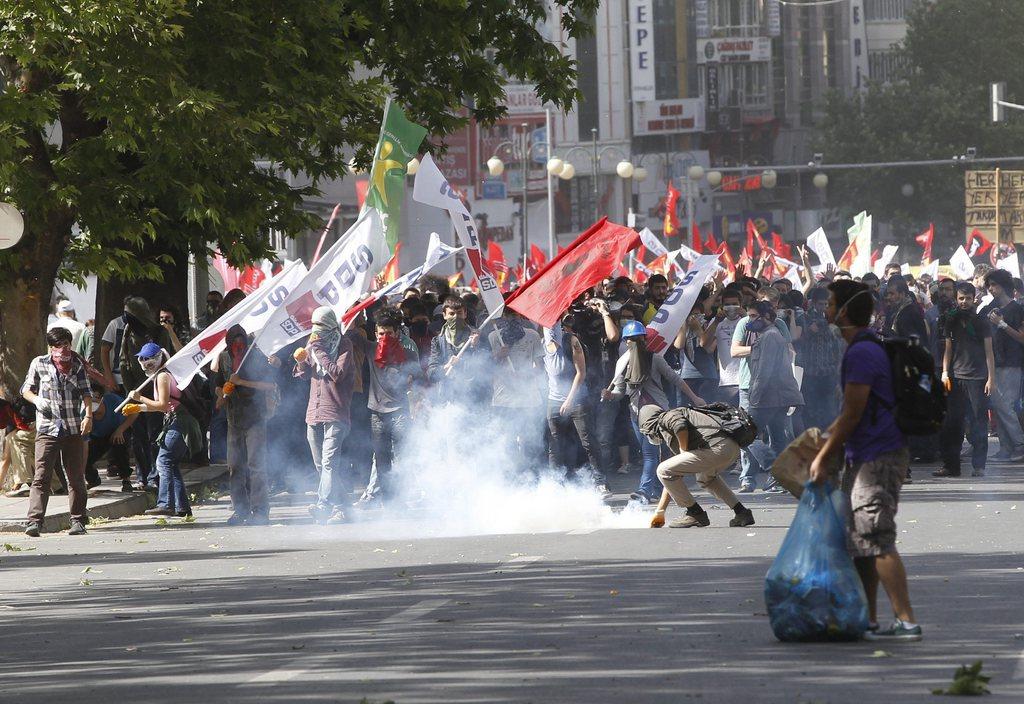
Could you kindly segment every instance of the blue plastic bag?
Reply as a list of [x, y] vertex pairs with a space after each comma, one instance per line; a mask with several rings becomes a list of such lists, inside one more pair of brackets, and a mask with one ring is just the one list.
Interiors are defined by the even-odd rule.
[[782, 641], [858, 640], [868, 628], [868, 617], [866, 599], [859, 576], [847, 550], [846, 531], [841, 516], [845, 514], [845, 501], [841, 492], [808, 481], [793, 522], [773, 563], [766, 576], [765, 599], [771, 627], [776, 637]]

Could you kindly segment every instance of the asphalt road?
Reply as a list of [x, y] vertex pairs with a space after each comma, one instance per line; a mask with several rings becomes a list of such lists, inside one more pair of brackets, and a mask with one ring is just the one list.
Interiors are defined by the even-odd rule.
[[[198, 508], [195, 523], [157, 526], [152, 518], [120, 520], [93, 527], [88, 536], [6, 537], [0, 561], [4, 605], [1, 702], [360, 702], [857, 702], [936, 701], [930, 690], [948, 684], [957, 665], [982, 659], [995, 700], [1024, 702], [1024, 468], [991, 468], [985, 479], [922, 480], [906, 488], [900, 514], [900, 547], [908, 564], [912, 597], [926, 640], [885, 648], [870, 643], [798, 645], [777, 643], [769, 629], [762, 595], [763, 578], [792, 518], [795, 501], [760, 494], [749, 500], [758, 524], [745, 530], [726, 527], [731, 513], [704, 498], [714, 525], [704, 530], [599, 529], [594, 522], [555, 532], [436, 537], [443, 525], [424, 530], [416, 513], [344, 526], [312, 527], [302, 507], [275, 498], [274, 526], [226, 528], [227, 503]], [[495, 526], [507, 507], [494, 503]]]

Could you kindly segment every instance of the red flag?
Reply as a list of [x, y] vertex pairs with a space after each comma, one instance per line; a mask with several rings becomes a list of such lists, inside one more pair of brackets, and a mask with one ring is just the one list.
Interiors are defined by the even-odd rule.
[[681, 195], [670, 180], [665, 200], [665, 213], [663, 229], [665, 237], [675, 236], [678, 230], [680, 225], [676, 211], [678, 201]]
[[508, 273], [509, 268], [505, 260], [505, 256], [501, 247], [495, 241], [491, 240], [487, 246], [487, 257], [486, 262], [489, 269], [493, 272], [497, 272]]
[[781, 273], [775, 259], [775, 254], [769, 250], [766, 255], [766, 259], [761, 272], [761, 277], [769, 281], [774, 281]]
[[966, 247], [968, 255], [972, 258], [982, 255], [992, 247], [992, 242], [983, 235], [977, 229], [973, 229], [967, 238]]
[[638, 233], [629, 228], [609, 222], [603, 218], [581, 235], [566, 249], [548, 263], [538, 274], [516, 290], [506, 301], [506, 305], [533, 321], [546, 327], [552, 327], [576, 297], [608, 276], [619, 264], [627, 252], [637, 248], [641, 242]]
[[704, 246], [707, 251], [713, 253], [718, 251], [719, 245], [712, 231], [708, 236], [704, 243]]
[[399, 275], [399, 257], [402, 244], [400, 242], [395, 245], [394, 253], [381, 272], [379, 278], [383, 283], [388, 284], [392, 283], [398, 279]]
[[647, 267], [650, 271], [667, 276], [669, 266], [668, 259], [668, 254], [662, 255], [653, 260]]
[[[512, 274], [518, 282], [524, 281], [524, 271], [522, 265], [518, 265], [512, 272]], [[507, 284], [502, 288], [503, 292], [507, 292], [508, 288]]]
[[641, 244], [636, 253], [635, 258], [638, 263], [643, 263], [646, 256], [646, 248]]
[[934, 224], [930, 223], [929, 228], [915, 237], [915, 241], [923, 248], [922, 259], [922, 264], [928, 263], [932, 258], [932, 251], [934, 239]]
[[357, 179], [355, 182], [355, 188], [357, 199], [357, 204], [360, 209], [360, 211], [365, 203], [370, 184], [369, 179]]
[[724, 263], [731, 277], [735, 278], [736, 272], [736, 264], [726, 242], [722, 242], [717, 248], [717, 252], [720, 258]]
[[784, 242], [780, 235], [776, 232], [772, 232], [772, 244], [771, 249], [780, 257], [791, 260], [793, 259], [792, 252], [792, 246]]
[[880, 250], [876, 249], [871, 253], [870, 259], [871, 267], [873, 268], [876, 262], [880, 259], [881, 255]]
[[[751, 258], [753, 256], [755, 235], [758, 234], [755, 226], [752, 220], [748, 219], [746, 225], [746, 233], [747, 237], [746, 246], [744, 251], [748, 253]], [[759, 234], [757, 239], [760, 239]]]
[[753, 262], [753, 256], [752, 249], [746, 247], [742, 250], [737, 267], [742, 267], [747, 276], [753, 276], [754, 271]]
[[692, 232], [692, 243], [691, 248], [695, 251], [699, 253], [703, 253], [703, 245], [698, 227], [694, 222]]
[[528, 262], [527, 272], [528, 276], [532, 276], [537, 272], [543, 268], [547, 261], [547, 258], [544, 252], [535, 244], [531, 244], [530, 249], [530, 254], [527, 264]]

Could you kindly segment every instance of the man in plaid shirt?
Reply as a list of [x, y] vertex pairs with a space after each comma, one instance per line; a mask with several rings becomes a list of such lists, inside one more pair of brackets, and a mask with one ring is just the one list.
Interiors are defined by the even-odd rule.
[[62, 459], [68, 482], [71, 520], [70, 535], [85, 534], [87, 491], [84, 473], [87, 449], [87, 439], [92, 427], [92, 397], [84, 363], [71, 349], [72, 335], [66, 328], [55, 327], [45, 334], [49, 353], [32, 360], [22, 391], [24, 398], [37, 407], [37, 423], [35, 447], [35, 473], [31, 488], [26, 536], [39, 537], [50, 492], [51, 477], [58, 458]]

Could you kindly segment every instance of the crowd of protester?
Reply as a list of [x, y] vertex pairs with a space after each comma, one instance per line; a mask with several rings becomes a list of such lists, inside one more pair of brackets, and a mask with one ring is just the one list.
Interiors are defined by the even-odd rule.
[[[846, 341], [828, 314], [830, 283], [852, 277], [829, 268], [796, 289], [790, 280], [718, 272], [702, 290], [688, 319], [664, 355], [646, 349], [646, 327], [670, 292], [670, 280], [658, 273], [640, 283], [626, 276], [607, 279], [578, 297], [553, 328], [539, 328], [509, 308], [484, 331], [476, 327], [488, 315], [476, 293], [452, 290], [443, 278], [427, 277], [396, 300], [368, 309], [344, 332], [334, 312], [324, 307], [314, 314], [312, 336], [270, 357], [247, 353], [251, 340], [240, 327], [228, 331], [225, 351], [188, 387], [180, 390], [161, 364], [200, 330], [245, 296], [238, 290], [208, 295], [205, 308], [190, 327], [167, 302], [127, 297], [122, 315], [108, 323], [95, 347], [91, 327], [78, 322], [68, 301], [59, 302], [47, 338], [48, 352], [32, 361], [23, 388], [0, 404], [0, 425], [6, 428], [1, 476], [8, 495], [31, 497], [29, 534], [38, 534], [50, 493], [69, 492], [73, 533], [85, 532], [87, 494], [104, 482], [96, 466], [103, 459], [108, 478], [123, 491], [157, 491], [157, 505], [149, 514], [187, 516], [192, 514], [181, 465], [226, 462], [231, 470], [232, 524], [267, 524], [272, 493], [316, 491], [310, 511], [315, 520], [334, 524], [351, 519], [351, 512], [381, 507], [394, 496], [393, 468], [414, 423], [428, 423], [432, 407], [455, 402], [501, 419], [509, 464], [527, 473], [549, 468], [591, 483], [607, 498], [610, 474], [636, 475], [631, 501], [651, 506], [663, 499], [663, 480], [684, 497], [679, 475], [658, 471], [667, 450], [642, 431], [644, 406], [666, 410], [717, 402], [746, 409], [762, 431], [760, 437], [708, 477], [708, 488], [735, 505], [735, 493], [784, 492], [768, 473], [774, 459], [805, 427], [828, 428], [842, 404], [841, 367]], [[944, 429], [934, 438], [911, 438], [911, 459], [920, 462], [942, 461], [935, 477], [960, 476], [963, 439], [969, 440], [972, 474], [983, 475], [987, 461], [1024, 462], [1024, 432], [1020, 421], [1021, 371], [1024, 360], [1022, 281], [980, 264], [971, 282], [900, 275], [898, 265], [863, 277], [873, 302], [869, 327], [882, 336], [915, 337], [930, 350], [950, 396]], [[1000, 452], [988, 459], [988, 438], [993, 424]]]

